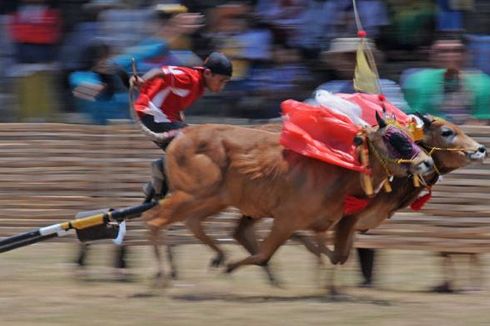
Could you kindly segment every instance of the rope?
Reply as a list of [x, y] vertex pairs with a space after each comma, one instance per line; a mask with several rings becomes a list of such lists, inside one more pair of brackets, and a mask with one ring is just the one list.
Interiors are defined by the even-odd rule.
[[378, 160], [385, 171], [387, 176], [390, 177], [393, 175], [387, 165], [386, 162], [381, 155], [374, 146], [369, 139], [366, 139], [367, 142], [369, 147], [375, 155], [375, 156]]
[[358, 14], [356, 0], [352, 0], [354, 12], [356, 25], [358, 32], [362, 30], [363, 30], [362, 24], [360, 18]]
[[361, 43], [366, 53], [368, 62], [374, 73], [376, 77], [376, 81], [378, 93], [383, 94], [378, 71], [375, 60], [372, 50], [368, 45], [365, 38], [367, 35], [366, 31], [363, 28], [357, 8], [356, 0], [352, 0], [355, 21], [358, 35], [361, 39]]
[[[134, 94], [135, 90], [134, 86], [130, 85], [129, 92], [129, 108], [131, 116], [136, 123], [143, 132], [146, 135], [152, 140], [158, 143], [162, 143], [162, 142], [166, 141], [166, 136], [156, 133], [152, 131], [143, 124], [139, 117], [138, 117], [134, 108]], [[137, 76], [136, 62], [133, 57], [131, 62], [132, 72], [132, 76]]]
[[[435, 147], [427, 146], [431, 148], [430, 149], [427, 153], [430, 157], [436, 151], [459, 151], [463, 152], [467, 150], [464, 148], [447, 148]], [[438, 175], [440, 176], [441, 174], [437, 166], [434, 163], [434, 169], [437, 174]]]
[[467, 150], [464, 148], [446, 148], [434, 147], [430, 147], [431, 149], [428, 154], [428, 155], [432, 155], [434, 151], [461, 151], [463, 152]]

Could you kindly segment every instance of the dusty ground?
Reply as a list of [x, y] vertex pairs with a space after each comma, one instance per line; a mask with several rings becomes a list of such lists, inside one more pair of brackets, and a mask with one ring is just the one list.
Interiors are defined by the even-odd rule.
[[[423, 325], [490, 325], [490, 295], [484, 283], [480, 290], [454, 294], [432, 294], [425, 291], [439, 281], [439, 270], [434, 257], [428, 253], [400, 251], [382, 251], [378, 261], [378, 281], [376, 289], [360, 289], [355, 286], [359, 280], [355, 256], [342, 271], [339, 280], [346, 295], [335, 301], [326, 296], [314, 267], [314, 261], [301, 247], [290, 245], [283, 248], [273, 260], [273, 265], [286, 288], [280, 289], [269, 287], [258, 267], [246, 267], [229, 277], [207, 267], [212, 254], [203, 246], [191, 245], [178, 248], [181, 277], [166, 289], [155, 289], [151, 279], [155, 267], [148, 247], [132, 248], [130, 259], [133, 282], [114, 282], [109, 266], [112, 258], [110, 246], [99, 246], [92, 251], [90, 272], [85, 281], [75, 277], [72, 261], [76, 250], [75, 244], [44, 243], [0, 254], [0, 325], [233, 325]], [[468, 272], [460, 269], [459, 286], [469, 286]], [[231, 245], [228, 250], [234, 259], [244, 255]], [[484, 267], [487, 273], [490, 268], [490, 261], [485, 258]]]

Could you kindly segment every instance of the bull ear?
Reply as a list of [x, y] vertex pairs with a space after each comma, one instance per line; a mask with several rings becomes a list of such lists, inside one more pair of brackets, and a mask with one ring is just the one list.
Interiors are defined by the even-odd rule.
[[385, 128], [387, 125], [385, 121], [381, 118], [377, 111], [376, 110], [376, 114], [375, 112], [377, 122], [380, 129]]
[[415, 114], [417, 116], [422, 120], [424, 124], [424, 128], [429, 128], [431, 126], [432, 122], [432, 120], [426, 115], [421, 114], [420, 112], [416, 111]]

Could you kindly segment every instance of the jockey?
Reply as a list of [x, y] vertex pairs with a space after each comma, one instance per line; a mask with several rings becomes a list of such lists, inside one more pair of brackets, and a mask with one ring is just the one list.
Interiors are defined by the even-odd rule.
[[[229, 59], [221, 53], [213, 52], [205, 60], [202, 67], [195, 67], [165, 66], [151, 70], [142, 77], [132, 76], [130, 82], [131, 86], [139, 89], [139, 95], [133, 104], [133, 108], [138, 123], [142, 129], [164, 152], [171, 140], [187, 125], [183, 120], [183, 111], [203, 95], [205, 88], [214, 93], [221, 92], [232, 75], [232, 65]], [[148, 185], [144, 188], [148, 199], [156, 194], [159, 197], [163, 197], [166, 193], [163, 170], [164, 163], [163, 158], [152, 163], [152, 190]]]

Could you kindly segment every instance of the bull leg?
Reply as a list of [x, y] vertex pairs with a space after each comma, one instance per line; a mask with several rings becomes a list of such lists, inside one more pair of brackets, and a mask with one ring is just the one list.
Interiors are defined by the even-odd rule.
[[[233, 234], [233, 238], [242, 246], [252, 255], [257, 254], [259, 247], [254, 228], [254, 226], [257, 220], [243, 214]], [[268, 263], [262, 266], [262, 267], [266, 274], [271, 285], [280, 287], [280, 284], [276, 278], [273, 274]]]
[[375, 259], [375, 250], [370, 248], [357, 248], [357, 254], [362, 275], [363, 279], [359, 286], [368, 288], [372, 286], [373, 275], [373, 270]]
[[186, 225], [196, 238], [216, 252], [216, 256], [211, 262], [211, 267], [219, 267], [224, 263], [225, 259], [225, 252], [216, 244], [215, 240], [208, 236], [203, 229], [202, 220], [201, 216], [194, 216], [186, 219]]
[[150, 240], [153, 245], [155, 256], [157, 260], [158, 268], [157, 281], [164, 277], [163, 270], [163, 262], [161, 258], [159, 247], [163, 242], [160, 236], [160, 230], [172, 223], [185, 220], [189, 216], [194, 216], [202, 218], [220, 212], [223, 208], [218, 197], [198, 198], [181, 191], [178, 191], [166, 197], [161, 204], [143, 214], [143, 218], [150, 230]]
[[173, 280], [175, 280], [178, 278], [178, 274], [177, 267], [175, 260], [175, 253], [174, 249], [176, 245], [167, 243], [166, 247], [166, 251], [167, 259], [169, 263], [170, 267], [170, 275]]
[[481, 287], [484, 282], [482, 270], [482, 264], [480, 259], [480, 255], [477, 253], [471, 253], [469, 258], [470, 274], [471, 276], [472, 284], [470, 288], [471, 289], [476, 291], [481, 290]]
[[440, 252], [439, 254], [442, 258], [442, 262], [441, 266], [444, 279], [442, 283], [432, 288], [432, 292], [445, 293], [453, 293], [454, 289], [452, 283], [455, 277], [455, 272], [454, 267], [452, 261], [451, 253], [445, 252]]
[[[358, 219], [354, 216], [345, 216], [336, 224], [334, 243], [334, 249], [332, 257], [329, 256], [332, 264], [335, 265], [340, 264], [340, 265], [344, 264], [347, 260], [351, 251], [353, 244], [355, 233], [355, 225]], [[336, 267], [332, 268], [327, 287], [331, 296], [338, 295], [335, 278], [336, 278]]]
[[257, 253], [250, 256], [240, 261], [234, 263], [228, 264], [226, 271], [227, 273], [231, 273], [238, 268], [244, 265], [256, 265], [263, 266], [268, 263], [268, 262], [272, 256], [280, 246], [284, 244], [291, 236], [295, 230], [293, 226], [290, 225], [288, 219], [283, 220], [286, 221], [281, 223], [282, 220], [275, 219], [271, 230], [268, 236], [264, 239], [260, 245]]
[[291, 239], [296, 241], [304, 245], [307, 250], [313, 254], [317, 258], [317, 262], [318, 266], [323, 267], [324, 265], [321, 254], [322, 254], [322, 249], [318, 246], [322, 239], [315, 238], [299, 233], [294, 233]]
[[157, 266], [157, 272], [155, 276], [155, 287], [163, 287], [167, 285], [167, 283], [164, 272], [163, 263], [161, 252], [160, 248], [163, 243], [162, 234], [160, 229], [154, 227], [150, 228], [149, 237], [150, 242], [152, 245], [154, 255], [156, 260]]

